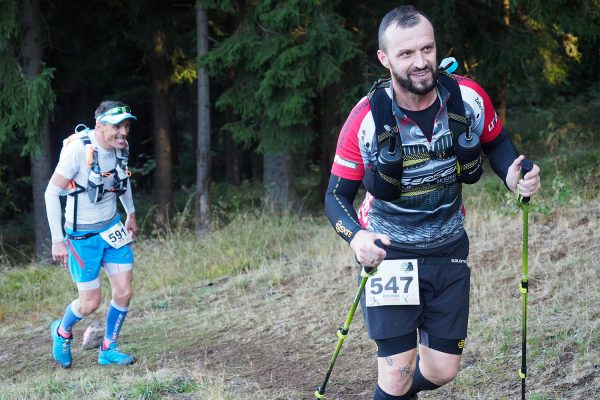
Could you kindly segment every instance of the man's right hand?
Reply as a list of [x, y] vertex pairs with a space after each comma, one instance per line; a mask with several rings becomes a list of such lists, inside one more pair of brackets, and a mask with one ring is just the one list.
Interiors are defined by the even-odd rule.
[[373, 267], [377, 266], [385, 259], [386, 251], [375, 244], [375, 240], [380, 240], [386, 246], [391, 244], [389, 236], [384, 234], [370, 232], [365, 230], [360, 230], [355, 235], [355, 236], [349, 244], [355, 253], [357, 261], [363, 265]]
[[68, 269], [68, 260], [69, 254], [66, 245], [63, 241], [59, 241], [61, 242], [54, 242], [52, 245], [52, 255], [53, 261], [57, 262], [62, 261], [66, 269], [67, 267]]

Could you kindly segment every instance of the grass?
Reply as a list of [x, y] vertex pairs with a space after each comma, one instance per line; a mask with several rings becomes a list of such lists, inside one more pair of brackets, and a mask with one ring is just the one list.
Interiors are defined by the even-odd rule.
[[[240, 210], [241, 196], [219, 206], [228, 219], [202, 240], [195, 239], [188, 228], [187, 206], [167, 225], [156, 231], [151, 225], [135, 245], [136, 259], [133, 302], [122, 333], [121, 346], [136, 355], [137, 363], [125, 369], [101, 368], [96, 364], [97, 351], [78, 348], [83, 329], [92, 321], [102, 322], [109, 296], [107, 279], [102, 277], [105, 305], [75, 328], [74, 368], [62, 371], [51, 362], [48, 326], [77, 294], [67, 272], [61, 266], [32, 264], [17, 268], [7, 265], [7, 257], [0, 255], [0, 388], [0, 399], [152, 399], [271, 400], [310, 399], [316, 386], [321, 383], [337, 338], [335, 333], [343, 321], [354, 296], [357, 272], [349, 247], [337, 237], [323, 216], [263, 216], [256, 209]], [[596, 398], [600, 383], [600, 293], [596, 287], [600, 277], [600, 167], [598, 146], [570, 146], [570, 157], [560, 154], [537, 155], [535, 161], [542, 166], [543, 189], [533, 200], [529, 226], [528, 362], [527, 399], [535, 400]], [[518, 287], [521, 274], [521, 214], [514, 204], [514, 198], [488, 169], [478, 185], [463, 187], [471, 249], [469, 261], [472, 271], [469, 334], [460, 372], [455, 382], [433, 392], [419, 394], [422, 399], [517, 399], [520, 392], [521, 294]], [[326, 398], [343, 400], [370, 399], [376, 377], [375, 350], [357, 313], [328, 385]]]
[[[124, 370], [99, 368], [95, 363], [96, 351], [76, 348], [74, 369], [65, 371], [57, 369], [50, 360], [47, 327], [75, 293], [63, 267], [40, 265], [4, 270], [0, 277], [0, 302], [2, 306], [0, 341], [4, 347], [0, 357], [0, 399], [161, 399], [309, 399], [315, 386], [320, 384], [336, 340], [335, 331], [344, 319], [356, 288], [355, 271], [347, 246], [337, 238], [323, 217], [267, 217], [245, 214], [236, 216], [235, 222], [199, 241], [184, 230], [173, 229], [162, 237], [140, 239], [136, 245], [135, 298], [122, 338], [122, 346], [139, 357], [137, 364]], [[599, 386], [600, 328], [600, 295], [594, 286], [600, 277], [599, 248], [600, 200], [591, 200], [584, 209], [573, 205], [557, 207], [552, 214], [532, 213], [530, 224], [530, 271], [531, 289], [528, 299], [528, 399], [592, 398]], [[519, 390], [521, 298], [518, 288], [520, 276], [520, 215], [502, 203], [499, 212], [493, 212], [477, 195], [468, 202], [468, 229], [471, 239], [472, 292], [469, 334], [461, 371], [455, 383], [420, 397], [426, 399], [515, 399]], [[329, 399], [369, 399], [375, 377], [374, 346], [367, 338], [361, 318], [357, 314], [328, 386]], [[102, 320], [104, 307], [88, 320]], [[78, 338], [88, 321], [74, 329]]]

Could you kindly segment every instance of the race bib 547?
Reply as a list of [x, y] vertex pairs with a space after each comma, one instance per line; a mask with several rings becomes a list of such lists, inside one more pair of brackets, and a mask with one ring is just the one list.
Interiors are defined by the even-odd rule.
[[405, 259], [401, 260], [385, 260], [378, 266], [376, 274], [368, 278], [366, 285], [365, 294], [366, 306], [369, 307], [395, 305], [416, 305], [420, 304], [419, 292], [418, 269], [418, 264], [416, 259]]

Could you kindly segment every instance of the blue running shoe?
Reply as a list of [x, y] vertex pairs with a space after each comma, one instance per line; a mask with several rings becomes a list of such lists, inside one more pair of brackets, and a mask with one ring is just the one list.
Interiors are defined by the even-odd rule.
[[110, 344], [108, 349], [104, 350], [100, 347], [98, 359], [98, 363], [101, 365], [119, 365], [123, 366], [132, 364], [134, 362], [134, 358], [130, 355], [119, 351], [116, 341]]
[[70, 368], [72, 362], [71, 349], [71, 345], [72, 337], [68, 339], [64, 338], [58, 334], [58, 329], [62, 320], [55, 320], [51, 325], [50, 330], [51, 336], [53, 343], [53, 356], [54, 360], [58, 362], [62, 368]]

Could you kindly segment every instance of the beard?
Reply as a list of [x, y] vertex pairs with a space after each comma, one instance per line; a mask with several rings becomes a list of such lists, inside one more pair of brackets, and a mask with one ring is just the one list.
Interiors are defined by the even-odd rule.
[[[435, 88], [437, 80], [437, 72], [429, 63], [425, 68], [421, 69], [413, 69], [407, 73], [406, 78], [401, 77], [399, 73], [392, 67], [392, 73], [395, 79], [399, 85], [411, 93], [418, 95], [424, 95], [430, 92]], [[417, 72], [424, 71], [426, 70], [430, 71], [432, 75], [432, 80], [416, 84], [411, 80], [410, 75], [413, 72]]]

